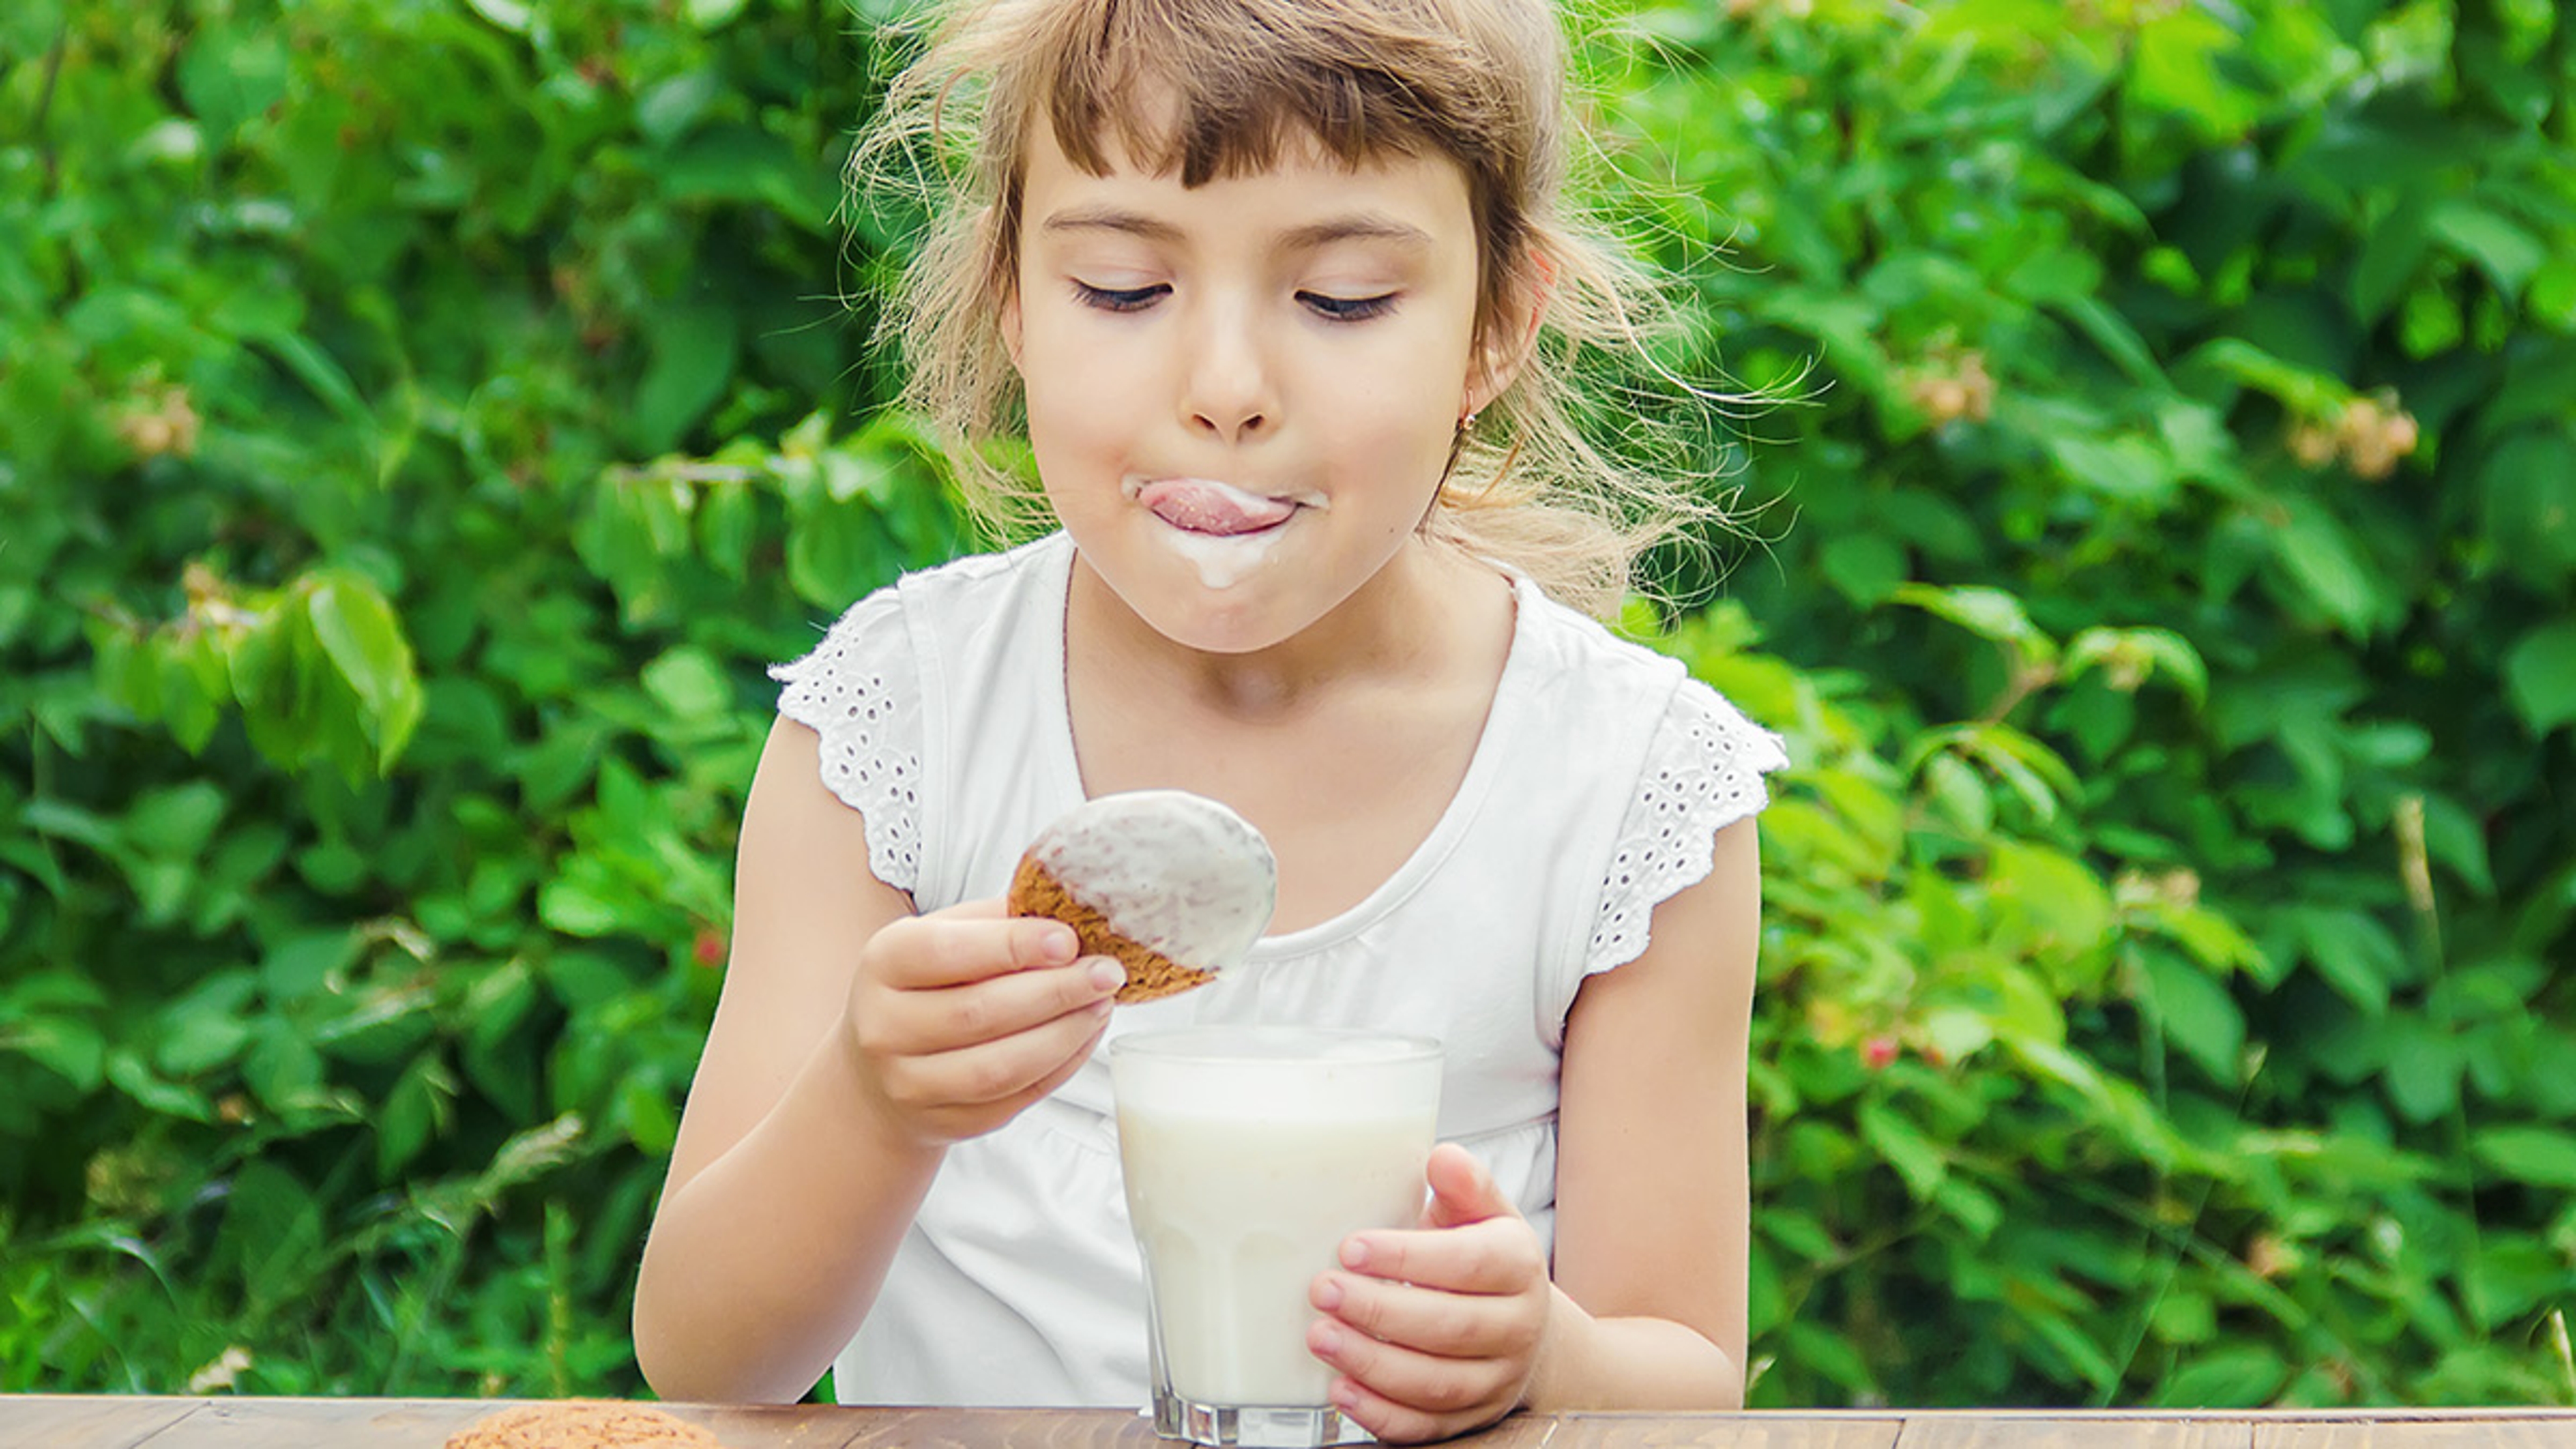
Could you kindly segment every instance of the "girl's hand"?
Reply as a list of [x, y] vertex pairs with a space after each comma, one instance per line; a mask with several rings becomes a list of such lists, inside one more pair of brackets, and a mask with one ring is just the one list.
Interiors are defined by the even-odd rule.
[[1544, 1251], [1536, 1234], [1472, 1155], [1452, 1143], [1433, 1150], [1426, 1172], [1432, 1193], [1417, 1231], [1356, 1233], [1341, 1248], [1342, 1270], [1316, 1277], [1309, 1299], [1325, 1316], [1309, 1327], [1308, 1346], [1317, 1357], [1341, 1372], [1333, 1384], [1334, 1403], [1352, 1420], [1386, 1442], [1417, 1442], [1451, 1437], [1492, 1423], [1520, 1405], [1538, 1366], [1553, 1297]]
[[1078, 942], [1072, 929], [1052, 920], [1009, 917], [998, 900], [985, 900], [894, 921], [877, 932], [862, 950], [847, 1003], [847, 1024], [868, 1105], [901, 1143], [934, 1148], [992, 1131], [1062, 1083], [1086, 1060], [1105, 1029], [1124, 971], [1111, 957], [1077, 958]]

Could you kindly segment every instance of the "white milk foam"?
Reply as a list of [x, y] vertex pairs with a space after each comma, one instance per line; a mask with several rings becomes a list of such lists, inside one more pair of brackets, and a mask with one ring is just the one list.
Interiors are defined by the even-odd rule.
[[1170, 547], [1194, 564], [1205, 587], [1218, 591], [1229, 589], [1269, 560], [1274, 546], [1286, 531], [1281, 526], [1252, 533], [1232, 536], [1199, 533], [1177, 528], [1167, 528], [1164, 536]]
[[1217, 801], [1179, 790], [1119, 792], [1093, 799], [1046, 827], [1030, 850], [1065, 889], [1103, 914], [1115, 931], [1185, 966], [1215, 971], [1241, 962], [1267, 926], [1276, 902], [1277, 862], [1257, 829]]

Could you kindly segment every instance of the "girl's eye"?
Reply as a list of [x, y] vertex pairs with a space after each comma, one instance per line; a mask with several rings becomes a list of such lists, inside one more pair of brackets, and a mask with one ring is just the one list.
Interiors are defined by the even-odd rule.
[[1382, 315], [1393, 309], [1397, 297], [1393, 293], [1363, 298], [1345, 298], [1304, 291], [1298, 297], [1307, 307], [1329, 320], [1340, 322], [1362, 321]]
[[1169, 291], [1169, 286], [1161, 284], [1129, 289], [1101, 288], [1076, 280], [1072, 284], [1080, 301], [1086, 305], [1110, 312], [1133, 312], [1148, 306], [1159, 296]]

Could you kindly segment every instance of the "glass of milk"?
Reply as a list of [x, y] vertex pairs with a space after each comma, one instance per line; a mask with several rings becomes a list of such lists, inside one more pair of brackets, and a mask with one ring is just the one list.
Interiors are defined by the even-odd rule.
[[1413, 1227], [1425, 1199], [1425, 1162], [1434, 1140], [1442, 1062], [1438, 1041], [1375, 1032], [1283, 1027], [1201, 1026], [1132, 1031], [1108, 1045], [1128, 1206], [1144, 1265], [1155, 1425], [1162, 1436], [1243, 1449], [1301, 1449], [1371, 1440], [1328, 1404], [1332, 1371], [1307, 1350], [1310, 1284], [1335, 1263], [1341, 1240], [1361, 1229]]

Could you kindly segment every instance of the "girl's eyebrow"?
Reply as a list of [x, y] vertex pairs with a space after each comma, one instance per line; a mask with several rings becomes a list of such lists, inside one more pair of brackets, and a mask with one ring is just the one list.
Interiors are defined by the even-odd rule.
[[[1384, 241], [1412, 250], [1429, 250], [1435, 239], [1418, 227], [1377, 213], [1358, 212], [1301, 225], [1281, 235], [1276, 249], [1284, 252], [1309, 251], [1346, 240]], [[1142, 213], [1103, 204], [1074, 205], [1050, 214], [1040, 225], [1047, 234], [1101, 229], [1163, 243], [1183, 240], [1183, 230], [1168, 222]]]

